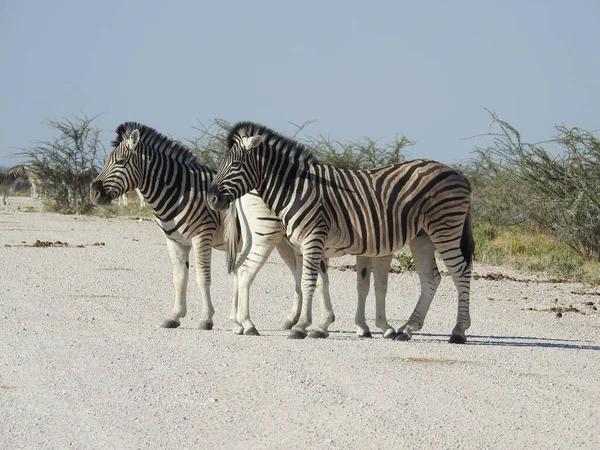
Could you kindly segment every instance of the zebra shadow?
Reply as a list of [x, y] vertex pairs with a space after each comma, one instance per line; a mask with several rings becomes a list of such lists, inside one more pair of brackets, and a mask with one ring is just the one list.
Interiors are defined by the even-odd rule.
[[[495, 346], [506, 347], [553, 348], [571, 350], [585, 350], [600, 351], [600, 345], [587, 344], [593, 341], [583, 341], [570, 339], [550, 338], [519, 336], [478, 335], [477, 335], [467, 335], [467, 345]], [[414, 333], [413, 337], [420, 337], [418, 336], [437, 338], [444, 341], [448, 340], [450, 336], [442, 334], [422, 333]]]

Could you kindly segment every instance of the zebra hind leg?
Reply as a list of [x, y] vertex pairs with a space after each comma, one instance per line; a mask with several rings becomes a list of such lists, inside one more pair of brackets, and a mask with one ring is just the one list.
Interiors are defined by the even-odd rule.
[[365, 307], [370, 285], [370, 280], [372, 268], [372, 259], [368, 257], [358, 256], [356, 258], [357, 288], [357, 292], [358, 300], [355, 318], [355, 323], [357, 326], [357, 335], [361, 338], [371, 338], [372, 336], [365, 319]]
[[417, 272], [419, 276], [421, 290], [419, 299], [408, 321], [397, 330], [397, 334], [394, 340], [405, 341], [410, 340], [413, 332], [418, 331], [422, 328], [424, 321], [432, 300], [441, 280], [441, 277], [435, 259], [435, 248], [429, 236], [422, 231], [409, 244]]
[[458, 302], [457, 321], [449, 340], [450, 343], [464, 344], [466, 341], [466, 331], [470, 326], [470, 308], [469, 304], [471, 271], [471, 264], [466, 261], [460, 247], [459, 240], [453, 246], [445, 243], [436, 247], [440, 253], [457, 289], [458, 297]]
[[277, 249], [284, 262], [293, 274], [295, 282], [295, 291], [291, 311], [282, 326], [282, 330], [291, 330], [298, 320], [301, 312], [302, 296], [301, 286], [302, 268], [302, 257], [300, 253], [296, 253], [291, 245], [283, 238], [277, 245]]
[[330, 324], [334, 322], [335, 318], [331, 303], [329, 286], [328, 267], [328, 263], [327, 259], [323, 259], [319, 266], [319, 276], [317, 280], [316, 292], [320, 299], [321, 303], [321, 317], [318, 324], [314, 326], [309, 336], [312, 338], [325, 338], [329, 336], [328, 328]]
[[196, 281], [198, 285], [203, 305], [199, 327], [200, 330], [211, 330], [213, 327], [213, 322], [214, 308], [211, 301], [210, 287], [211, 283], [211, 265], [212, 247], [213, 235], [207, 236], [201, 233], [192, 240], [195, 254], [196, 276]]
[[386, 317], [385, 304], [388, 283], [389, 271], [393, 257], [393, 255], [389, 255], [383, 257], [373, 258], [374, 287], [376, 299], [376, 326], [382, 330], [384, 339], [394, 339], [396, 336], [396, 331], [388, 322]]

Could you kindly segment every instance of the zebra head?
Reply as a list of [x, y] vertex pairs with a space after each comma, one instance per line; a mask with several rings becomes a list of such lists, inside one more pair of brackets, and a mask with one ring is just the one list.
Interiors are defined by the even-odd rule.
[[215, 211], [227, 209], [230, 203], [250, 191], [257, 188], [260, 178], [257, 150], [264, 141], [264, 135], [257, 135], [247, 136], [242, 134], [233, 137], [229, 151], [223, 159], [210, 187], [207, 194], [207, 201], [209, 206]]
[[108, 204], [113, 200], [128, 192], [133, 190], [139, 187], [141, 182], [141, 171], [139, 161], [140, 145], [138, 145], [140, 140], [140, 133], [138, 129], [126, 130], [119, 128], [117, 140], [113, 142], [114, 150], [108, 155], [104, 168], [92, 182], [90, 190], [90, 196], [93, 203], [99, 205]]

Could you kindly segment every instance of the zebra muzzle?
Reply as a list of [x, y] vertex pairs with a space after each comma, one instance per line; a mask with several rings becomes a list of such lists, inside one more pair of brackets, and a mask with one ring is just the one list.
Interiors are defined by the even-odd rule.
[[207, 193], [206, 201], [210, 208], [216, 211], [224, 210], [228, 207], [231, 200], [229, 197], [219, 192], [218, 188], [214, 186], [210, 186], [210, 187]]
[[111, 198], [107, 194], [104, 188], [103, 184], [101, 180], [96, 180], [91, 184], [90, 191], [90, 198], [93, 203], [97, 205], [105, 205], [111, 203]]

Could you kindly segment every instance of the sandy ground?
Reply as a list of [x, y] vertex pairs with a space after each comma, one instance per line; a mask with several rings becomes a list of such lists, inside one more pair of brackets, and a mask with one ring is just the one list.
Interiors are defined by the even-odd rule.
[[[27, 198], [12, 198], [9, 206], [0, 209], [0, 392], [0, 448], [325, 448], [600, 448], [600, 298], [582, 285], [526, 281], [472, 281], [472, 325], [467, 346], [446, 344], [456, 316], [455, 292], [450, 278], [444, 277], [424, 327], [410, 342], [389, 342], [376, 333], [373, 339], [360, 340], [354, 335], [355, 272], [331, 270], [332, 299], [337, 318], [327, 340], [290, 341], [279, 328], [291, 305], [293, 278], [275, 254], [259, 275], [253, 289], [252, 317], [262, 337], [235, 336], [229, 331], [230, 279], [225, 273], [223, 253], [215, 252], [212, 291], [216, 311], [213, 331], [198, 331], [199, 295], [192, 274], [187, 315], [179, 329], [164, 330], [158, 327], [171, 307], [173, 295], [170, 265], [163, 236], [154, 222], [122, 219], [103, 219], [30, 212], [40, 205]], [[417, 275], [391, 274], [387, 312], [396, 327], [411, 313], [418, 295]], [[30, 247], [36, 240], [68, 242], [69, 247], [47, 248]], [[368, 298], [369, 323], [375, 332], [373, 293]], [[550, 312], [541, 310], [571, 305], [580, 312]], [[332, 264], [352, 263], [352, 258], [341, 258]], [[477, 273], [488, 273], [491, 268], [475, 267]]]

